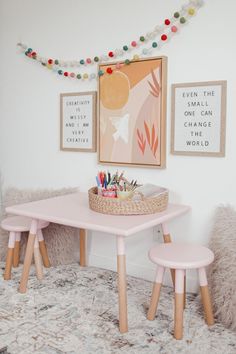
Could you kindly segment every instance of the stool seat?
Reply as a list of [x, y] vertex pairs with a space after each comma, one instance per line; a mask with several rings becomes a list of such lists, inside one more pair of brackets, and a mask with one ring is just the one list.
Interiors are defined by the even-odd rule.
[[[30, 231], [31, 223], [32, 219], [22, 216], [11, 216], [13, 217], [8, 217], [4, 219], [1, 223], [1, 226], [4, 230], [18, 232], [25, 232]], [[40, 221], [38, 227], [38, 229], [42, 229], [48, 226], [49, 224], [49, 222], [45, 221]]]
[[173, 269], [196, 269], [204, 267], [208, 265], [213, 262], [214, 258], [213, 252], [209, 249], [203, 246], [183, 243], [170, 243], [168, 244], [161, 244], [154, 247], [150, 250], [149, 255], [151, 261], [161, 266]]

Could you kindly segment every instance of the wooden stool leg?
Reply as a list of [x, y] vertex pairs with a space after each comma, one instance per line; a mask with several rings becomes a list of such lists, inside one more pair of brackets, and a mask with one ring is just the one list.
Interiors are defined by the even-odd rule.
[[199, 270], [198, 268], [200, 287], [201, 294], [204, 310], [206, 323], [209, 325], [213, 325], [214, 323], [214, 318], [212, 308], [211, 300], [208, 286], [205, 268], [200, 268]]
[[155, 282], [153, 284], [153, 288], [152, 293], [150, 306], [148, 311], [147, 318], [149, 320], [154, 320], [157, 309], [158, 304], [159, 300], [161, 287], [162, 285], [165, 268], [158, 266], [157, 269]]
[[13, 267], [15, 268], [19, 266], [20, 250], [20, 246], [21, 234], [20, 232], [16, 232], [15, 235], [16, 235], [15, 238], [14, 254], [13, 257]]
[[185, 310], [186, 306], [186, 270], [184, 273], [184, 292], [183, 307]]
[[128, 331], [128, 327], [127, 306], [127, 295], [126, 274], [126, 260], [125, 251], [124, 238], [121, 236], [117, 236], [117, 261], [118, 281], [118, 285], [119, 307], [119, 329], [121, 333], [129, 332]]
[[[163, 223], [162, 226], [162, 230], [164, 243], [170, 243], [172, 242], [170, 233], [169, 233], [167, 224]], [[174, 269], [170, 269], [173, 285], [174, 287], [175, 285], [175, 271]]]
[[81, 229], [79, 230], [80, 244], [80, 266], [86, 266], [86, 231], [85, 229]]
[[19, 290], [20, 293], [24, 293], [26, 292], [29, 274], [31, 264], [34, 250], [34, 245], [37, 231], [38, 221], [36, 220], [32, 220], [31, 227], [29, 235], [27, 244], [25, 257], [24, 262], [23, 270], [20, 283]]
[[37, 236], [36, 235], [34, 246], [34, 258], [36, 271], [36, 275], [39, 281], [43, 279], [43, 271], [41, 255], [39, 249], [39, 244]]
[[184, 270], [180, 269], [182, 270], [177, 269], [175, 272], [175, 306], [174, 327], [174, 337], [177, 339], [182, 339], [183, 335], [183, 314], [184, 294]]
[[9, 236], [8, 247], [7, 255], [6, 259], [6, 263], [4, 275], [4, 279], [6, 280], [10, 280], [11, 278], [11, 272], [13, 260], [14, 249], [15, 241], [15, 232], [10, 232]]
[[49, 259], [47, 250], [42, 231], [40, 228], [37, 232], [37, 235], [39, 243], [39, 248], [42, 258], [44, 267], [46, 268], [50, 268], [51, 266], [50, 261]]

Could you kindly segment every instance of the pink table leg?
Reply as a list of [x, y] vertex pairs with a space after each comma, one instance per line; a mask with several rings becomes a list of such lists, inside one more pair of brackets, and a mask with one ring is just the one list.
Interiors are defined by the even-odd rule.
[[47, 250], [43, 235], [42, 231], [40, 228], [37, 232], [37, 235], [39, 243], [39, 248], [42, 258], [44, 267], [49, 268], [51, 267], [50, 261], [49, 259]]
[[37, 232], [38, 224], [38, 220], [32, 220], [27, 245], [24, 262], [23, 270], [20, 284], [19, 288], [19, 292], [21, 293], [25, 293], [26, 292], [29, 274], [31, 264], [34, 250], [35, 239]]
[[118, 283], [119, 305], [119, 329], [121, 333], [124, 333], [128, 331], [127, 307], [127, 302], [126, 269], [126, 265], [125, 246], [124, 237], [122, 236], [117, 236], [117, 261]]
[[39, 248], [39, 245], [38, 234], [35, 239], [34, 248], [34, 260], [36, 272], [36, 277], [37, 275], [38, 280], [42, 280], [43, 278], [43, 273], [42, 260]]

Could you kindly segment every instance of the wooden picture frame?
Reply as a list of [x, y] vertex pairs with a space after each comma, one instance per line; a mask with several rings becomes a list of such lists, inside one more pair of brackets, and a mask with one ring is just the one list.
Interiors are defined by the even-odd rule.
[[216, 157], [225, 157], [225, 142], [226, 120], [226, 101], [227, 81], [210, 81], [206, 82], [172, 84], [171, 135], [171, 153], [177, 155], [207, 156]]
[[166, 162], [166, 92], [167, 70], [167, 58], [164, 56], [140, 60], [133, 60], [128, 63], [126, 62], [100, 64], [99, 69], [102, 74], [99, 78], [99, 94], [98, 107], [99, 117], [98, 130], [99, 150], [98, 161], [102, 164], [131, 166], [142, 167], [165, 168]]
[[60, 94], [60, 149], [64, 151], [96, 152], [96, 129], [96, 92], [90, 91], [91, 92], [68, 93], [64, 93]]

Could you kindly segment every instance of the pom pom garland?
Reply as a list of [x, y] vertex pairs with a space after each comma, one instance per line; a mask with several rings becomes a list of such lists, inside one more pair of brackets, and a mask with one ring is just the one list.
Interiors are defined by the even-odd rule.
[[[94, 79], [105, 74], [111, 75], [114, 70], [119, 70], [124, 65], [129, 65], [132, 60], [139, 60], [140, 54], [145, 56], [146, 55], [151, 53], [153, 49], [157, 49], [161, 47], [161, 43], [167, 42], [167, 39], [172, 37], [172, 35], [179, 31], [179, 28], [186, 23], [188, 19], [194, 16], [199, 8], [203, 5], [203, 0], [189, 0], [188, 4], [182, 6], [181, 10], [175, 12], [171, 18], [166, 18], [161, 26], [155, 26], [153, 31], [140, 36], [137, 40], [132, 40], [129, 45], [125, 45], [120, 49], [111, 50], [105, 55], [95, 56], [93, 58], [82, 59], [71, 61], [66, 61], [58, 59], [48, 58], [48, 59], [41, 56], [30, 47], [28, 48], [25, 44], [19, 43], [17, 44], [26, 56], [37, 61], [50, 70], [59, 74], [67, 78], [88, 80], [86, 79]], [[126, 58], [121, 65], [121, 63], [117, 63], [114, 68], [108, 67], [105, 73], [103, 70], [99, 70], [97, 74], [93, 73], [76, 73], [73, 71], [69, 72], [68, 70], [65, 71], [61, 69], [62, 67], [69, 68], [82, 66], [82, 67], [94, 65], [110, 59], [108, 58], [113, 58], [120, 57], [137, 48], [142, 45], [147, 44], [151, 41], [150, 46], [145, 48], [141, 49], [139, 54], [134, 54], [132, 59]]]

